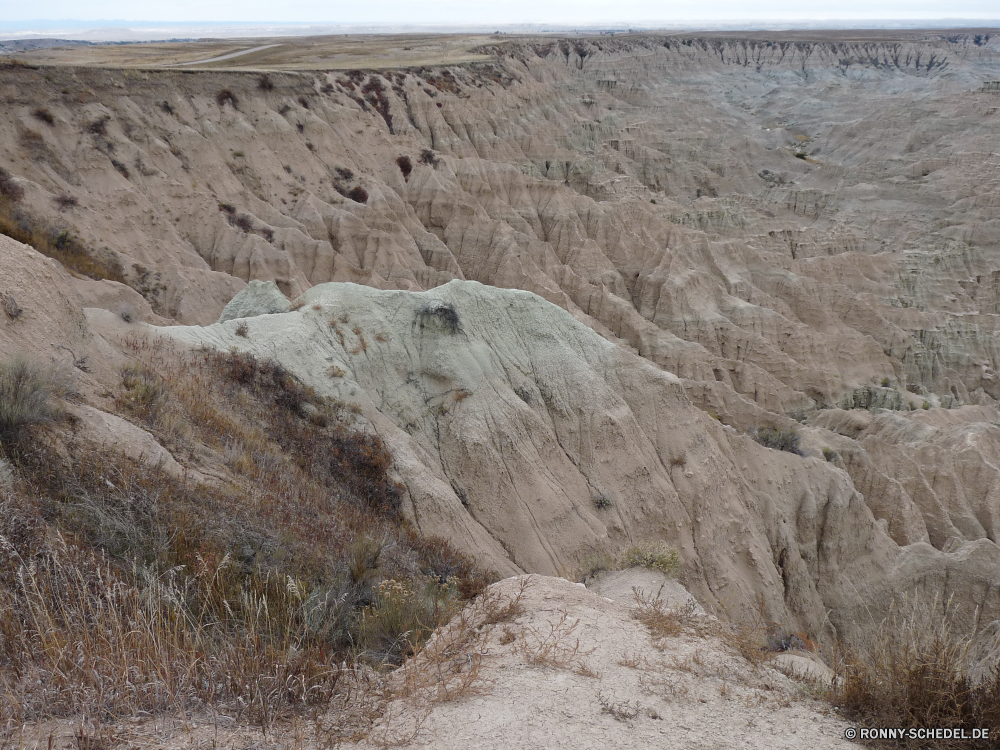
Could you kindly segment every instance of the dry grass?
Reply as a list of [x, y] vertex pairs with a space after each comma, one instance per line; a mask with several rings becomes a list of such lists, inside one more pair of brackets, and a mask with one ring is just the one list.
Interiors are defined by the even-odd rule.
[[[4, 200], [3, 177], [0, 173], [0, 233], [31, 246], [44, 255], [58, 261], [71, 272], [97, 279], [108, 279], [125, 284], [124, 270], [117, 256], [109, 251], [104, 253], [94, 252], [85, 246], [83, 242], [69, 231], [51, 226], [35, 218], [8, 198]], [[19, 191], [20, 186], [12, 185]]]
[[661, 541], [654, 544], [639, 544], [626, 549], [617, 562], [620, 568], [645, 567], [670, 575], [676, 572], [679, 565], [679, 557], [678, 552]]
[[[953, 625], [957, 612], [950, 602], [903, 600], [864, 642], [839, 654], [834, 667], [838, 676], [829, 699], [843, 709], [853, 721], [865, 726], [916, 728], [991, 728], [991, 739], [976, 746], [1000, 748], [1000, 737], [993, 737], [1000, 727], [1000, 671], [997, 667], [980, 682], [969, 678], [970, 654], [974, 633], [959, 633]], [[947, 747], [967, 746], [968, 742], [938, 740], [926, 746]], [[890, 746], [892, 742], [872, 742], [873, 746]]]
[[58, 207], [63, 210], [75, 207], [78, 205], [78, 198], [67, 193], [62, 193], [53, 198]]
[[737, 619], [726, 623], [699, 612], [696, 604], [692, 601], [679, 607], [669, 607], [658, 595], [646, 595], [637, 590], [633, 590], [636, 606], [632, 615], [646, 626], [654, 640], [654, 645], [662, 651], [666, 648], [665, 639], [688, 635], [701, 638], [715, 638], [725, 647], [743, 657], [752, 667], [757, 668], [773, 658], [776, 651], [769, 636], [775, 630], [773, 624], [768, 623], [758, 611], [751, 616]]
[[62, 373], [50, 367], [39, 367], [18, 355], [0, 365], [0, 443], [11, 445], [19, 443], [24, 437], [27, 429], [32, 426], [54, 422], [62, 418], [65, 412], [59, 400], [69, 392], [69, 382]]
[[538, 666], [547, 666], [562, 669], [570, 669], [584, 676], [596, 677], [597, 673], [592, 670], [584, 659], [596, 649], [581, 651], [579, 638], [574, 635], [580, 620], [570, 620], [568, 613], [564, 610], [555, 621], [547, 622], [545, 628], [525, 627], [515, 648], [525, 659], [530, 664]]
[[15, 477], [13, 488], [0, 493], [0, 723], [76, 713], [102, 717], [218, 706], [263, 726], [304, 707], [325, 705], [350, 683], [357, 669], [343, 663], [398, 664], [467, 599], [493, 580], [442, 540], [417, 537], [397, 516], [399, 489], [387, 475], [392, 459], [376, 437], [355, 430], [350, 411], [315, 394], [279, 366], [234, 353], [201, 352], [183, 357], [134, 337], [127, 342], [137, 361], [122, 370], [117, 406], [175, 452], [221, 479], [209, 485], [72, 440], [71, 435], [29, 426], [32, 438], [8, 450]]
[[[676, 572], [680, 562], [679, 553], [664, 542], [636, 544], [615, 555], [602, 550], [594, 550], [583, 557], [571, 576], [573, 580], [584, 581], [592, 576], [605, 571], [616, 571], [636, 567], [646, 567], [671, 576]], [[595, 506], [600, 510], [611, 506], [611, 500], [599, 492], [594, 498]]]

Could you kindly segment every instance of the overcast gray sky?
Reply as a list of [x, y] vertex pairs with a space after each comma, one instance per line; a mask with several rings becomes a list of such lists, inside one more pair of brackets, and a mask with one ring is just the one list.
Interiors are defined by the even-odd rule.
[[849, 0], [812, 2], [808, 0], [658, 0], [489, 0], [485, 2], [449, 0], [168, 0], [42, 0], [36, 3], [19, 0], [0, 0], [0, 27], [16, 22], [41, 19], [117, 20], [175, 22], [230, 22], [438, 24], [595, 23], [607, 21], [666, 22], [735, 20], [956, 19], [987, 19], [1000, 17], [999, 0], [957, 0], [953, 2], [922, 0]]

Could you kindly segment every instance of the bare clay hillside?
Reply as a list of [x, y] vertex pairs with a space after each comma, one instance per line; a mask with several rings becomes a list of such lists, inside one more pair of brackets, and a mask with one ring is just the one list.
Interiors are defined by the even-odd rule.
[[[903, 38], [686, 36], [478, 41], [467, 63], [377, 69], [283, 70], [260, 57], [257, 71], [18, 64], [0, 67], [0, 165], [5, 169], [0, 211], [5, 233], [63, 263], [54, 287], [74, 312], [45, 313], [69, 324], [0, 327], [1, 344], [51, 357], [56, 343], [112, 361], [131, 355], [109, 311], [151, 324], [142, 335], [275, 358], [318, 392], [355, 405], [361, 421], [393, 450], [408, 521], [505, 573], [583, 574], [595, 555], [615, 553], [634, 541], [666, 540], [681, 553], [680, 578], [704, 606], [718, 615], [764, 608], [768, 617], [826, 642], [871, 631], [902, 591], [958, 604], [961, 624], [982, 628], [978, 665], [986, 669], [1000, 647], [1000, 338], [1000, 34], [930, 33]], [[789, 452], [759, 445], [748, 434], [798, 435]], [[111, 366], [85, 376], [93, 395], [117, 376]], [[263, 305], [250, 281], [273, 281], [281, 294]], [[0, 293], [37, 296], [40, 285], [20, 287], [4, 274]], [[4, 263], [28, 257], [4, 239]], [[219, 315], [245, 287], [239, 313]]]

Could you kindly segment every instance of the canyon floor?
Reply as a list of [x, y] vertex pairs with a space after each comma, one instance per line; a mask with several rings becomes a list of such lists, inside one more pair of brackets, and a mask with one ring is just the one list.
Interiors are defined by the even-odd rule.
[[[592, 583], [609, 561], [634, 545], [666, 543], [679, 553], [676, 577], [709, 617], [800, 634], [828, 657], [838, 644], [863, 644], [902, 606], [917, 601], [968, 636], [967, 669], [977, 679], [989, 678], [1000, 655], [1000, 31], [640, 34], [609, 37], [379, 37], [48, 48], [0, 58], [0, 296], [0, 349], [72, 371], [78, 435], [192, 481], [254, 493], [240, 467], [251, 461], [258, 480], [267, 461], [224, 431], [195, 446], [181, 441], [182, 427], [138, 414], [126, 397], [137, 367], [150, 379], [206, 351], [236, 352], [275, 362], [389, 450], [406, 528], [439, 538], [504, 578], [532, 574], [544, 596], [524, 598], [528, 614], [506, 645], [497, 627], [477, 635], [495, 692], [432, 705], [380, 703], [383, 740], [395, 731], [391, 716], [418, 716], [428, 734], [394, 738], [411, 746], [446, 747], [476, 709], [490, 727], [519, 732], [515, 745], [468, 737], [455, 746], [560, 746], [523, 717], [533, 709], [527, 688], [551, 682], [551, 706], [595, 746], [626, 725], [638, 747], [677, 744], [656, 734], [668, 684], [679, 690], [671, 725], [692, 724], [689, 747], [777, 742], [726, 733], [770, 715], [816, 728], [809, 746], [836, 747], [844, 725], [807, 702], [749, 709], [758, 694], [799, 695], [803, 690], [715, 644], [705, 672], [650, 667], [657, 689], [603, 641], [633, 628], [637, 651], [660, 654], [625, 602], [613, 606], [559, 578]], [[535, 664], [522, 635], [542, 632], [560, 606], [579, 617], [598, 666]], [[688, 674], [724, 694], [732, 671], [739, 708], [713, 730], [704, 729]], [[698, 649], [679, 636], [670, 643], [676, 664]]]

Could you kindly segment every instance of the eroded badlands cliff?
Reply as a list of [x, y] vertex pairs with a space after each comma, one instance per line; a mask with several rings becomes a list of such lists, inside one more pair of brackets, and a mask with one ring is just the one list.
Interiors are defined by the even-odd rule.
[[[961, 601], [965, 619], [984, 625], [1000, 618], [1000, 383], [997, 372], [1000, 283], [997, 134], [1000, 129], [1000, 40], [933, 34], [904, 41], [794, 41], [691, 37], [513, 41], [484, 48], [491, 61], [447, 68], [289, 73], [7, 67], [0, 71], [0, 161], [25, 197], [5, 207], [14, 222], [65, 229], [113, 280], [90, 280], [49, 269], [75, 320], [28, 337], [26, 320], [0, 327], [0, 342], [52, 356], [53, 343], [94, 351], [111, 322], [82, 308], [129, 309], [182, 339], [276, 356], [321, 391], [361, 405], [365, 419], [392, 446], [417, 526], [450, 537], [504, 571], [569, 572], [591, 554], [642, 538], [665, 538], [682, 552], [684, 581], [708, 607], [740, 611], [763, 597], [770, 616], [826, 638], [876, 620], [895, 593], [915, 588]], [[248, 336], [236, 335], [237, 319], [214, 325], [226, 303], [250, 280], [272, 280], [299, 309], [247, 320]], [[807, 458], [760, 447], [745, 432], [761, 426], [798, 430]], [[5, 243], [4, 264], [24, 263], [25, 251]], [[456, 331], [435, 311], [456, 313]], [[0, 292], [20, 293], [6, 275]]]

